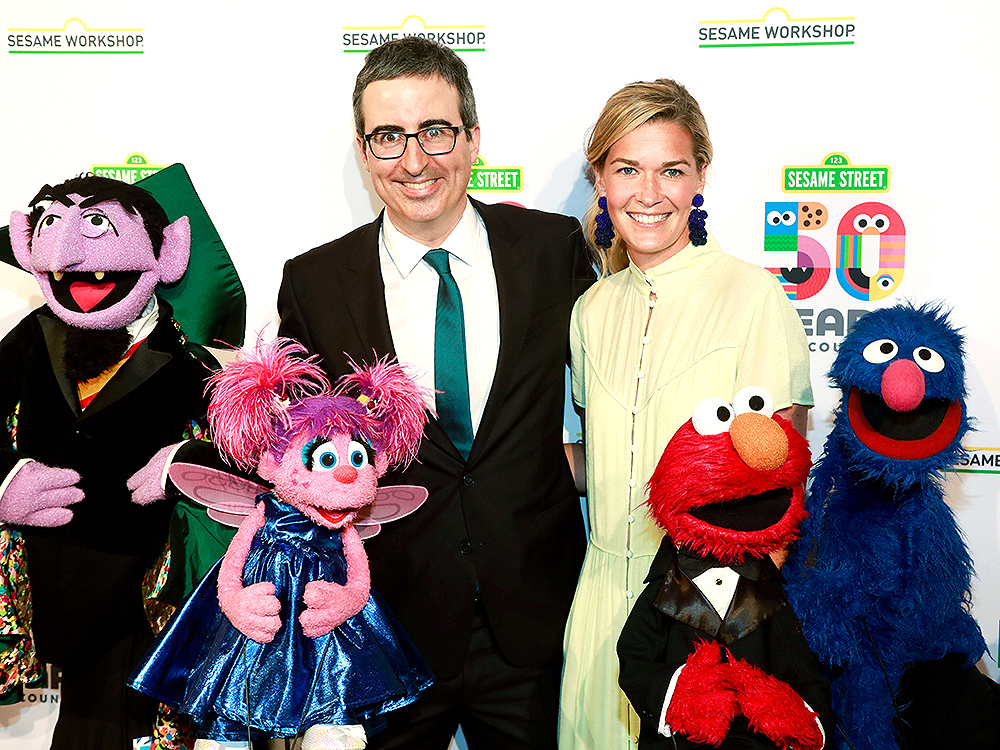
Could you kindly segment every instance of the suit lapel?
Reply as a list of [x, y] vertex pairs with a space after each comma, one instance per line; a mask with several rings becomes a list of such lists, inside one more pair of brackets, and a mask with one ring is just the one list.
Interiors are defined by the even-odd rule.
[[[378, 241], [382, 218], [381, 214], [378, 219], [367, 226], [361, 242], [361, 251], [353, 254], [345, 262], [340, 277], [342, 298], [346, 301], [356, 333], [361, 343], [359, 355], [366, 363], [374, 352], [396, 358], [396, 353], [392, 339], [386, 307], [384, 286], [379, 261]], [[345, 362], [344, 372], [350, 371]]]
[[533, 282], [527, 263], [526, 234], [517, 232], [488, 205], [472, 200], [473, 205], [482, 217], [487, 230], [497, 286], [500, 326], [500, 344], [496, 371], [482, 418], [470, 454], [470, 461], [475, 460], [482, 452], [494, 427], [511, 384], [520, 356], [532, 300]]

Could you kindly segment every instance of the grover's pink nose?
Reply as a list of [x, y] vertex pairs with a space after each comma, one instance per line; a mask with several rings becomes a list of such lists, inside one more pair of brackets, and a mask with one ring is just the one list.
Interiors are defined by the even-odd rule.
[[899, 359], [892, 362], [883, 373], [881, 384], [882, 398], [890, 408], [898, 412], [910, 412], [919, 405], [925, 396], [925, 383], [923, 373], [919, 367], [912, 361], [908, 359]]

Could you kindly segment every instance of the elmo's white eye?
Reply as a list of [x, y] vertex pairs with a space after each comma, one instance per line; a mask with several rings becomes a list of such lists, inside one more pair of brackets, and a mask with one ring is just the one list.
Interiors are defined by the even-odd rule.
[[767, 390], [757, 386], [749, 386], [740, 390], [734, 398], [733, 405], [736, 414], [751, 412], [759, 413], [769, 418], [774, 414], [774, 406], [773, 399]]
[[734, 416], [733, 406], [719, 397], [712, 397], [703, 400], [695, 407], [692, 417], [692, 425], [700, 435], [711, 435], [727, 432]]
[[928, 372], [935, 373], [942, 371], [945, 366], [945, 362], [942, 356], [935, 351], [925, 346], [921, 346], [916, 348], [913, 353], [913, 359], [920, 368]]
[[897, 355], [898, 351], [898, 347], [896, 343], [889, 339], [881, 339], [869, 343], [864, 349], [862, 353], [865, 360], [874, 364], [881, 364], [889, 361]]

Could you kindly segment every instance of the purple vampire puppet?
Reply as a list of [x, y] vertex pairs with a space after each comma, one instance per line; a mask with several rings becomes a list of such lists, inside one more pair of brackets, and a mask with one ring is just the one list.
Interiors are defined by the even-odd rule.
[[52, 748], [131, 748], [133, 738], [150, 735], [156, 703], [126, 687], [126, 679], [153, 640], [142, 599], [142, 578], [164, 549], [173, 502], [135, 504], [126, 481], [163, 447], [199, 431], [206, 415], [205, 380], [214, 361], [205, 349], [188, 341], [174, 320], [171, 305], [156, 296], [157, 286], [180, 281], [190, 261], [190, 230], [187, 216], [171, 222], [161, 205], [143, 188], [97, 176], [80, 176], [55, 187], [45, 186], [32, 201], [28, 215], [14, 211], [9, 225], [15, 260], [37, 279], [46, 304], [27, 315], [0, 341], [0, 410], [7, 422], [6, 440], [0, 448], [0, 521], [22, 533], [33, 607], [32, 630], [39, 659], [61, 668], [61, 701]]

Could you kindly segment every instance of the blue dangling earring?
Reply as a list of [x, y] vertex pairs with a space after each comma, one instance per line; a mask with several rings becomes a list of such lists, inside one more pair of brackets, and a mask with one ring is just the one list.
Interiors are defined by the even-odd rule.
[[612, 245], [615, 235], [613, 225], [607, 210], [607, 201], [605, 196], [601, 196], [598, 201], [598, 206], [600, 210], [595, 217], [595, 224], [594, 237], [596, 246], [605, 249], [609, 249]]
[[689, 240], [692, 245], [701, 246], [707, 244], [707, 231], [705, 227], [705, 221], [707, 217], [707, 212], [700, 208], [704, 202], [703, 194], [697, 193], [692, 200], [692, 208], [689, 214], [688, 224], [689, 234]]

